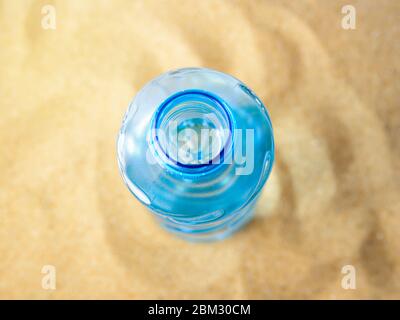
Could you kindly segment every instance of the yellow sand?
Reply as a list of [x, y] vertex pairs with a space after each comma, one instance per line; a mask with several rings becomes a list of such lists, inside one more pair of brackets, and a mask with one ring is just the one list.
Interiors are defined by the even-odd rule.
[[[400, 93], [399, 1], [207, 1], [99, 1], [52, 1], [2, 0], [0, 7], [0, 298], [196, 298], [400, 298]], [[268, 106], [275, 130], [277, 161], [257, 209], [257, 218], [247, 227], [226, 241], [210, 244], [189, 244], [161, 230], [141, 204], [129, 194], [118, 172], [115, 150], [115, 140], [125, 109], [136, 91], [152, 78], [165, 71], [183, 66], [205, 66], [232, 74], [250, 86]], [[41, 26], [43, 4], [55, 4], [57, 15], [57, 30], [44, 30]], [[357, 8], [356, 30], [343, 30], [341, 6], [349, 3]], [[356, 268], [356, 290], [343, 290], [341, 268], [349, 264]], [[42, 289], [43, 265], [56, 266], [56, 291]]]

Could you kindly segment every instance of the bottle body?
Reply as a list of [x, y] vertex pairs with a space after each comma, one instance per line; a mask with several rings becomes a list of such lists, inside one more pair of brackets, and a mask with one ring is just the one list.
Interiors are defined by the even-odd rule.
[[251, 218], [256, 200], [271, 171], [274, 157], [274, 143], [271, 123], [267, 111], [259, 99], [240, 81], [228, 75], [213, 70], [201, 68], [186, 68], [166, 73], [151, 81], [138, 93], [131, 103], [125, 116], [118, 138], [117, 146], [120, 171], [129, 190], [153, 212], [163, 226], [169, 230], [191, 240], [211, 240], [224, 238], [245, 223]]

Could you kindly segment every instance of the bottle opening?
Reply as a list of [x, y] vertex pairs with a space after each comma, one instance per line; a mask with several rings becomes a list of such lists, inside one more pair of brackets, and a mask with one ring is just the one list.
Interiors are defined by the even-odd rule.
[[232, 125], [231, 118], [223, 101], [212, 94], [202, 91], [193, 90], [189, 91], [184, 91], [170, 97], [161, 105], [156, 113], [153, 125], [153, 137], [157, 149], [167, 158], [168, 162], [180, 167], [191, 168], [199, 168], [222, 163], [224, 155], [231, 144], [232, 133]]

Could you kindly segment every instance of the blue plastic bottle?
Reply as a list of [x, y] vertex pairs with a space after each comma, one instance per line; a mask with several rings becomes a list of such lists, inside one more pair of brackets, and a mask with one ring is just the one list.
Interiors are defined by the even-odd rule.
[[187, 239], [194, 240], [212, 240], [224, 238], [247, 222], [252, 216], [256, 200], [271, 171], [274, 158], [274, 142], [271, 122], [267, 111], [255, 94], [240, 81], [229, 75], [209, 69], [201, 68], [185, 68], [166, 73], [152, 80], [141, 89], [130, 104], [123, 121], [117, 144], [120, 171], [129, 190], [145, 205], [152, 211], [165, 228]]

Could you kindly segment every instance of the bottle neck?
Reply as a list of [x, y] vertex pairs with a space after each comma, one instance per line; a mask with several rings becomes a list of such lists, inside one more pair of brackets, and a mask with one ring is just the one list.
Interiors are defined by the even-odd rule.
[[200, 173], [208, 171], [223, 163], [224, 157], [230, 150], [232, 143], [232, 120], [225, 103], [219, 98], [214, 95], [204, 91], [194, 90], [180, 92], [173, 95], [163, 102], [155, 114], [153, 119], [151, 139], [156, 151], [156, 154], [160, 157], [161, 161], [176, 171], [188, 173]]

